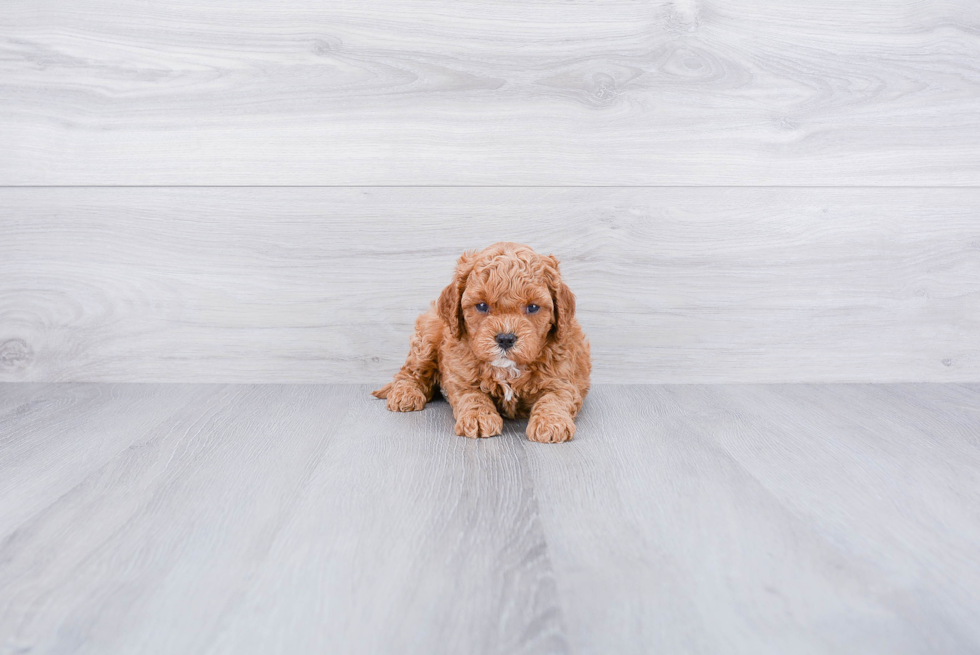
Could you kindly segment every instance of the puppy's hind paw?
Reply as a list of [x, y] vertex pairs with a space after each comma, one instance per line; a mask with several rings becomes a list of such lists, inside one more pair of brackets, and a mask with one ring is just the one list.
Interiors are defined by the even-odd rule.
[[526, 432], [527, 438], [531, 441], [543, 443], [558, 443], [571, 440], [575, 433], [575, 427], [574, 420], [568, 415], [555, 412], [550, 412], [543, 414], [532, 414], [529, 420]]
[[376, 390], [371, 392], [374, 397], [380, 399], [386, 399], [390, 390], [394, 383], [389, 383]]
[[[387, 402], [387, 408], [392, 411], [401, 412], [418, 411], [423, 409], [427, 403], [427, 399], [424, 393], [414, 383], [406, 381], [401, 381], [391, 385], [387, 390], [386, 396]], [[379, 392], [384, 391], [383, 387]]]

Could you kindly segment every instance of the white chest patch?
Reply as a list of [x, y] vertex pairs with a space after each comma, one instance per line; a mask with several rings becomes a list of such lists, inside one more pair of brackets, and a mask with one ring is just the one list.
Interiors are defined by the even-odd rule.
[[504, 388], [505, 400], [509, 402], [516, 396], [508, 380], [519, 378], [524, 372], [523, 368], [515, 362], [500, 354], [491, 364], [495, 369], [495, 376], [500, 384]]

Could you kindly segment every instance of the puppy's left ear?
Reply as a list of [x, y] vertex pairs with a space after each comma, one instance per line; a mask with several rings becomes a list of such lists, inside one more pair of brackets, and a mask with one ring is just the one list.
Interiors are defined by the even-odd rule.
[[465, 331], [465, 323], [462, 313], [461, 300], [469, 274], [472, 270], [477, 255], [476, 251], [466, 252], [459, 258], [452, 282], [441, 292], [437, 305], [437, 313], [446, 323], [453, 337], [459, 339]]
[[552, 331], [557, 341], [561, 341], [570, 331], [575, 314], [576, 304], [575, 297], [567, 285], [561, 280], [558, 260], [550, 254], [547, 258], [551, 264], [549, 275], [549, 286], [554, 307], [554, 325]]

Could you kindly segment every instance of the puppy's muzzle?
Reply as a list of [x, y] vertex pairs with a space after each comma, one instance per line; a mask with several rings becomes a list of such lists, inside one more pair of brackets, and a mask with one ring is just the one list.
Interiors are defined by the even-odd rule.
[[498, 346], [505, 351], [511, 349], [517, 343], [517, 336], [513, 333], [501, 333], [496, 335], [495, 340]]

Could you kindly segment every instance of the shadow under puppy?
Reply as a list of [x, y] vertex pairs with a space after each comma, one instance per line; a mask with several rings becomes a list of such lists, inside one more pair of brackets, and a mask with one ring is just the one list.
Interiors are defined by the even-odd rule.
[[456, 420], [456, 434], [474, 438], [501, 434], [503, 418], [529, 417], [526, 436], [536, 442], [563, 442], [571, 439], [575, 432], [574, 420], [588, 391], [591, 367], [589, 345], [575, 317], [575, 297], [560, 277], [558, 259], [539, 255], [527, 246], [514, 243], [497, 243], [480, 252], [465, 252], [458, 261], [454, 278], [429, 310], [417, 319], [407, 360], [391, 382], [372, 394], [386, 400], [389, 411], [421, 411], [439, 386], [450, 403]]

